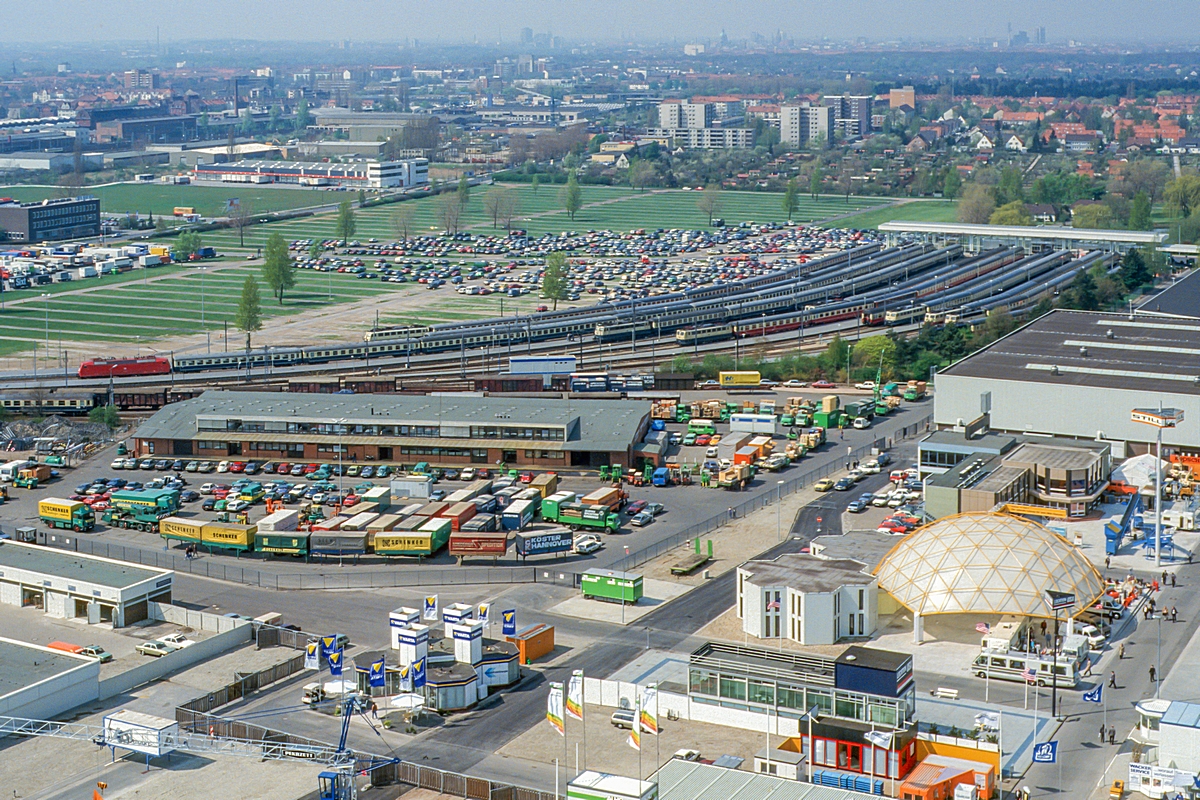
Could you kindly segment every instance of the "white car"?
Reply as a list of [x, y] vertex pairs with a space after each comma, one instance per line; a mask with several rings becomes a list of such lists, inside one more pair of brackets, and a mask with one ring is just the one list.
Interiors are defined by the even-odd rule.
[[855, 389], [862, 390], [874, 390], [876, 387], [876, 383], [873, 381], [865, 381], [854, 385]]
[[218, 463], [216, 471], [219, 473], [226, 473], [229, 471], [230, 461], [222, 461]]
[[226, 510], [230, 512], [237, 512], [249, 508], [251, 504], [245, 500], [239, 499], [233, 499], [235, 500], [228, 501], [226, 505]]
[[125, 467], [126, 459], [122, 457], [123, 458], [118, 458], [112, 461], [109, 468], [116, 470], [123, 470]]
[[137, 469], [138, 465], [138, 459], [130, 457], [132, 458], [126, 458], [124, 462], [124, 468], [128, 470], [133, 469]]
[[787, 388], [806, 388], [809, 383], [795, 379], [792, 379], [785, 382], [783, 386]]
[[1102, 650], [1106, 642], [1106, 638], [1100, 630], [1095, 625], [1085, 625], [1080, 629], [1079, 634], [1085, 637], [1088, 641], [1090, 650], [1094, 651], [1098, 651]]
[[852, 424], [853, 428], [860, 430], [864, 430], [869, 428], [871, 423], [866, 417], [858, 417], [854, 419]]
[[595, 541], [586, 541], [581, 543], [576, 544], [573, 549], [576, 554], [589, 554], [602, 549], [603, 545], [601, 542]]
[[210, 495], [213, 493], [214, 489], [217, 484], [211, 482], [203, 483], [199, 489], [200, 494], [205, 495]]
[[719, 454], [719, 450], [717, 447], [713, 447], [709, 446], [706, 450], [705, 454], [706, 458], [717, 458]]
[[176, 648], [186, 648], [195, 644], [195, 641], [188, 639], [181, 634], [177, 633], [173, 633], [161, 637], [156, 641], [174, 646]]
[[878, 492], [874, 495], [871, 501], [871, 505], [875, 507], [884, 507], [888, 505], [890, 498], [890, 492]]
[[140, 654], [156, 657], [161, 657], [176, 651], [181, 648], [171, 644], [158, 641], [148, 641], [137, 646], [135, 650]]
[[873, 459], [860, 464], [858, 468], [862, 472], [868, 474], [879, 474], [881, 471], [881, 466]]

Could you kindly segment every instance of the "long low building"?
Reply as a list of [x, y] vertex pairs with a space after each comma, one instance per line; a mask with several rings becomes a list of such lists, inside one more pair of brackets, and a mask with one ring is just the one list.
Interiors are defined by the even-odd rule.
[[260, 184], [281, 183], [314, 186], [343, 186], [353, 188], [399, 188], [428, 184], [428, 159], [418, 158], [393, 161], [362, 160], [342, 163], [328, 162], [290, 162], [266, 160], [247, 160], [225, 163], [196, 163], [194, 173], [196, 180]]
[[50, 616], [67, 619], [79, 618], [92, 623], [111, 623], [113, 627], [124, 627], [149, 618], [148, 601], [170, 603], [174, 576], [172, 571], [137, 566], [119, 561], [8, 540], [0, 541], [0, 601], [7, 605], [41, 607]]
[[345, 462], [492, 466], [497, 464], [551, 468], [585, 467], [632, 463], [633, 450], [649, 427], [649, 406], [646, 402], [615, 400], [570, 400], [546, 398], [495, 398], [467, 396], [342, 395], [209, 391], [199, 397], [168, 405], [149, 418], [134, 435], [138, 455], [277, 461]]
[[1018, 245], [1033, 253], [1049, 250], [1073, 249], [1078, 250], [1098, 250], [1123, 252], [1140, 247], [1156, 247], [1165, 243], [1168, 237], [1167, 231], [1145, 231], [1082, 229], [1052, 226], [1012, 226], [959, 223], [943, 223], [897, 220], [879, 224], [879, 231], [885, 234], [888, 246], [896, 246], [899, 242], [916, 239], [942, 246], [949, 243], [959, 243], [972, 252], [1000, 246]]

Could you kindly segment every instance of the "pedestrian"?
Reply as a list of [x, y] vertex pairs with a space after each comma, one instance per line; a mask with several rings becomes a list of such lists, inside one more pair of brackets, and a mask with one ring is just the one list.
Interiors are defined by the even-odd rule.
[[370, 711], [374, 719], [378, 719], [378, 711], [377, 704], [372, 700], [370, 707]]
[[1177, 622], [1177, 608], [1174, 606], [1172, 606], [1170, 611], [1172, 624], [1173, 623]]
[[1125, 644], [1122, 642], [1119, 647], [1118, 654], [1119, 660], [1123, 660], [1125, 656]]
[[1099, 728], [1099, 739], [1101, 744], [1105, 743], [1106, 737], [1106, 728], [1104, 724], [1101, 724]]
[[1111, 688], [1117, 688], [1115, 671], [1111, 671], [1110, 674], [1108, 685]]
[[1167, 571], [1163, 570], [1161, 574], [1161, 583], [1165, 585], [1165, 584], [1167, 580]]
[[1116, 745], [1115, 732], [1115, 727], [1110, 725], [1108, 733], [1109, 741], [1110, 745]]
[[1152, 664], [1149, 668], [1149, 676], [1151, 683], [1157, 683], [1157, 673], [1155, 668]]
[[1173, 572], [1170, 577], [1171, 588], [1176, 588], [1177, 583], [1176, 580], [1176, 576]]
[[1092, 662], [1089, 656], [1082, 674], [1084, 677], [1091, 676], [1092, 672]]

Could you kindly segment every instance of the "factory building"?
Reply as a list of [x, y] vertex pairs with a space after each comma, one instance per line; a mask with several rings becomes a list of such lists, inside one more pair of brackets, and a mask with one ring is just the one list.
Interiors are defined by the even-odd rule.
[[197, 163], [194, 170], [196, 180], [229, 183], [268, 184], [277, 183], [296, 184], [304, 186], [342, 186], [352, 188], [401, 188], [428, 184], [428, 159], [418, 158], [394, 161], [361, 160], [344, 163], [320, 162], [291, 162], [246, 160], [227, 163]]
[[62, 199], [49, 199], [38, 202], [22, 203], [14, 201], [0, 202], [0, 228], [8, 242], [25, 243], [100, 236], [100, 200], [94, 196]]
[[611, 400], [574, 401], [549, 398], [494, 398], [467, 396], [347, 395], [208, 391], [200, 397], [168, 405], [149, 418], [134, 435], [138, 455], [269, 461], [343, 462], [457, 465], [562, 468], [632, 463], [633, 448], [643, 437], [649, 425], [649, 407], [644, 402]]
[[1061, 437], [1106, 444], [1115, 459], [1146, 453], [1153, 447], [1158, 429], [1133, 420], [1131, 413], [1136, 409], [1177, 408], [1185, 415], [1180, 424], [1161, 430], [1165, 453], [1200, 455], [1197, 432], [1200, 421], [1200, 371], [1196, 357], [1200, 352], [1200, 320], [1135, 314], [1055, 310], [940, 371], [936, 377], [934, 420], [937, 427], [961, 432], [985, 429], [1014, 434]]

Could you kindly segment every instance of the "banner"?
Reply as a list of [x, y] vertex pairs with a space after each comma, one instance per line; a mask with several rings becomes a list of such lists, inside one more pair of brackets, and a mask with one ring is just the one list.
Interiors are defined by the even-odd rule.
[[657, 717], [658, 711], [657, 684], [651, 684], [643, 691], [640, 713], [640, 726], [642, 730], [656, 736], [659, 732]]
[[423, 658], [416, 661], [412, 664], [412, 682], [414, 690], [424, 687], [426, 684], [426, 659]]
[[516, 609], [502, 610], [502, 634], [507, 636], [510, 635], [516, 635], [517, 631], [516, 626]]
[[583, 721], [583, 690], [584, 678], [582, 670], [574, 670], [569, 680], [565, 705], [567, 714], [573, 718]]
[[328, 659], [331, 676], [336, 677], [341, 677], [343, 670], [343, 650], [339, 649], [329, 654]]
[[399, 670], [400, 682], [400, 690], [403, 692], [412, 692], [413, 688], [412, 683], [412, 670], [411, 665], [402, 665]]
[[1057, 753], [1058, 741], [1049, 741], [1051, 742], [1040, 743], [1035, 745], [1032, 759], [1034, 763], [1052, 764], [1057, 762]]
[[1103, 702], [1103, 684], [1097, 684], [1095, 688], [1082, 694], [1082, 700], [1086, 702], [1090, 702], [1099, 704]]
[[423, 618], [427, 620], [438, 620], [438, 594], [424, 597], [424, 609]]
[[641, 716], [640, 699], [637, 706], [635, 706], [632, 724], [628, 739], [628, 743], [633, 749], [641, 751], [641, 737], [640, 733], [641, 721]]
[[556, 682], [551, 682], [547, 703], [547, 709], [546, 716], [547, 720], [556, 731], [561, 735], [565, 736], [565, 726], [563, 716], [563, 687], [562, 683]]
[[328, 660], [329, 656], [337, 649], [337, 635], [331, 636], [323, 636], [320, 638], [321, 656], [322, 657]]
[[892, 733], [881, 731], [870, 731], [863, 734], [864, 740], [876, 747], [887, 749], [891, 749], [893, 736]]
[[376, 661], [371, 663], [369, 671], [369, 685], [372, 687], [385, 687], [385, 659], [381, 657]]
[[490, 603], [479, 603], [477, 611], [478, 621], [485, 623], [485, 624], [489, 622]]
[[319, 655], [319, 643], [315, 641], [306, 643], [304, 668], [311, 670], [320, 670]]

